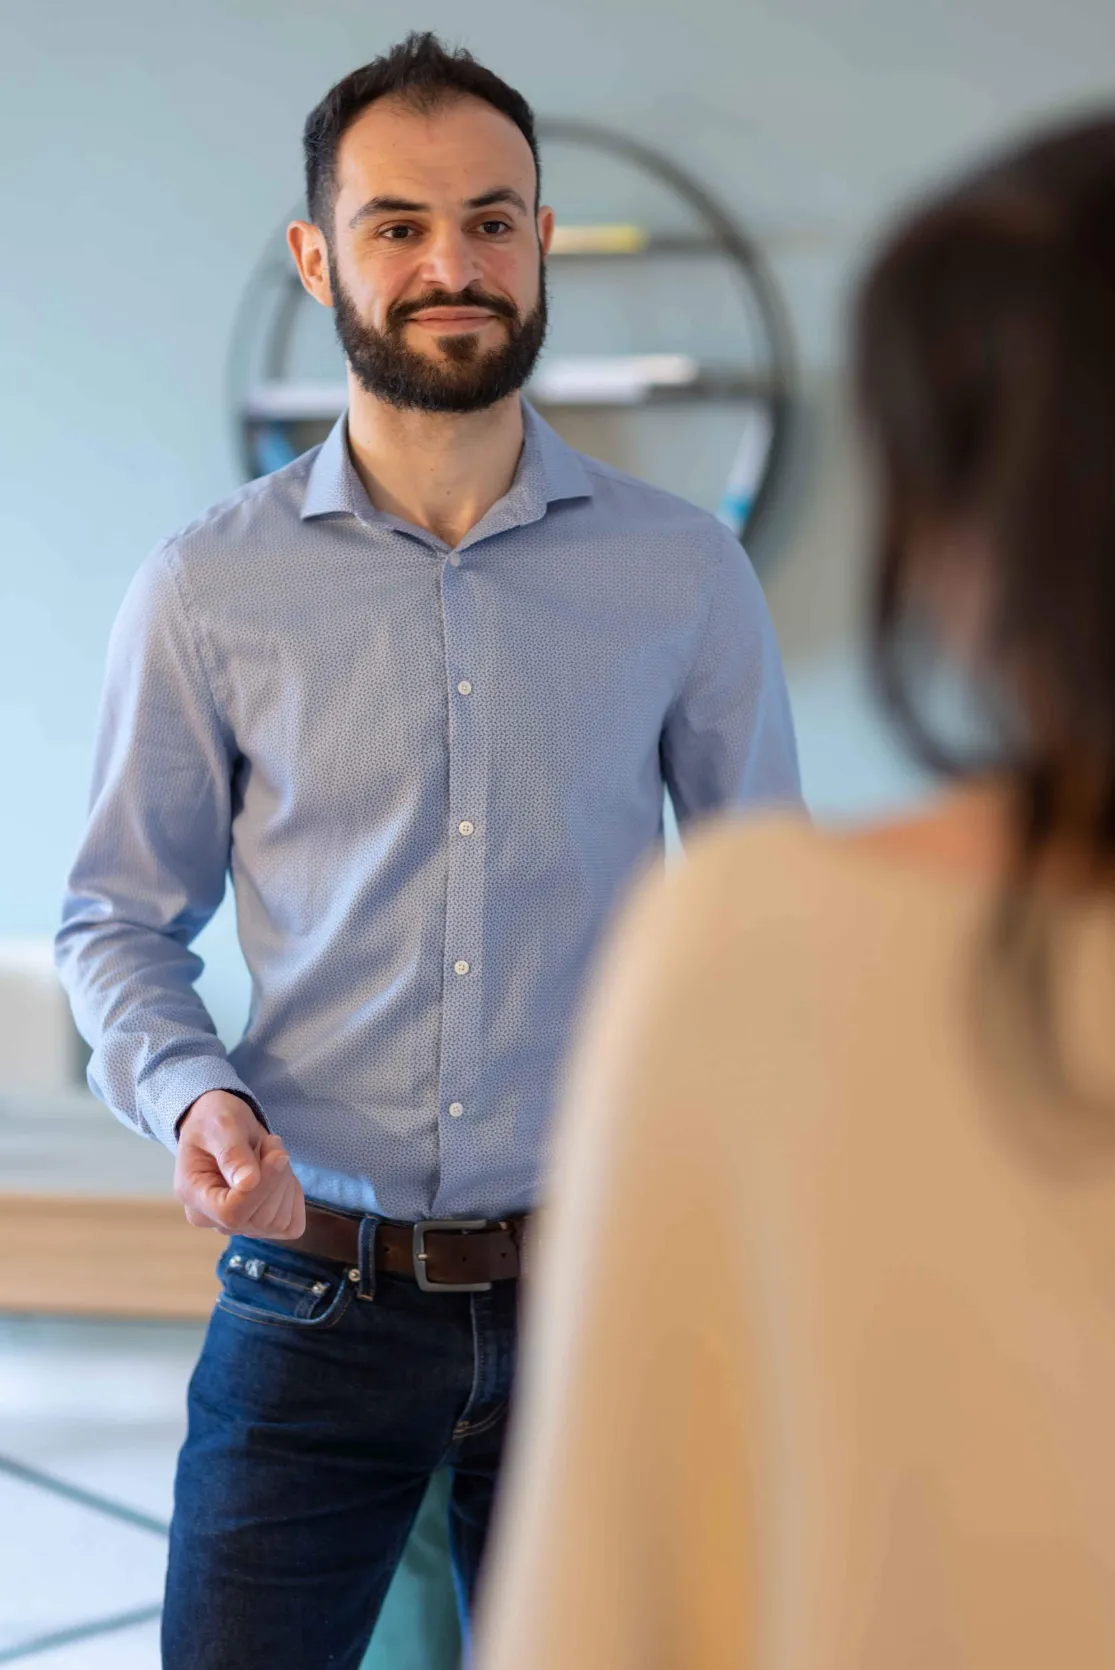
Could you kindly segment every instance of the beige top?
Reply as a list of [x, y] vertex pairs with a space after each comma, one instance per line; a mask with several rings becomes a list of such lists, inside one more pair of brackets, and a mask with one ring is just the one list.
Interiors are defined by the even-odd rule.
[[[780, 818], [707, 834], [670, 878], [646, 881], [613, 946], [573, 1073], [528, 1323], [519, 1415], [481, 1625], [478, 1670], [1072, 1670], [1112, 1670], [1115, 1654], [1115, 1151], [1076, 1139], [1080, 1114], [1023, 1092], [974, 1040], [979, 948], [993, 903], [987, 882], [895, 861]], [[1105, 911], [1064, 912], [1063, 966], [1070, 970], [1073, 1059], [1115, 1097], [1115, 930]]]

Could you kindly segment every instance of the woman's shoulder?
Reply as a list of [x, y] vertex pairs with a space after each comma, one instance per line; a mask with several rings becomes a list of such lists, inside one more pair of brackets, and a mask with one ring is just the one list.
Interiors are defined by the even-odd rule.
[[681, 992], [744, 985], [759, 1005], [778, 1004], [787, 983], [800, 995], [805, 985], [825, 980], [835, 964], [850, 977], [883, 967], [897, 939], [907, 968], [918, 962], [917, 947], [935, 962], [941, 941], [961, 937], [986, 899], [986, 883], [880, 850], [851, 831], [817, 829], [803, 813], [784, 810], [712, 819], [687, 838], [682, 857], [662, 874], [646, 877], [630, 904], [619, 935], [626, 943], [628, 967], [642, 970], [638, 978], [665, 1003], [676, 1002]]
[[748, 920], [761, 921], [800, 913], [808, 901], [810, 915], [815, 915], [819, 903], [833, 894], [835, 869], [846, 869], [841, 838], [818, 830], [803, 812], [777, 810], [755, 814], [737, 814], [708, 821], [686, 839], [683, 858], [668, 870], [664, 890], [672, 896], [673, 916], [699, 923], [702, 935], [718, 924], [725, 930], [736, 930]]
[[769, 959], [764, 942], [778, 943], [780, 964], [793, 955], [793, 947], [821, 929], [834, 895], [826, 837], [816, 831], [802, 812], [777, 811], [712, 819], [685, 835], [683, 853], [665, 867], [648, 868], [631, 894], [613, 929], [611, 954], [605, 963], [644, 1015], [690, 1007], [703, 990], [726, 979], [737, 980], [749, 969], [759, 974]]
[[708, 821], [685, 844], [685, 859], [670, 873], [667, 884], [684, 909], [707, 907], [720, 920], [762, 919], [774, 913], [808, 915], [810, 920], [851, 909], [885, 915], [914, 908], [921, 897], [937, 913], [949, 895], [962, 910], [974, 894], [985, 895], [989, 889], [986, 875], [940, 858], [928, 841], [915, 842], [904, 836], [905, 827], [817, 828], [803, 812], [776, 810], [757, 814], [736, 814]]
[[685, 837], [684, 860], [675, 873], [687, 877], [699, 886], [711, 884], [722, 872], [761, 868], [777, 875], [815, 863], [830, 839], [816, 828], [804, 811], [777, 808], [758, 812], [741, 812], [708, 819]]
[[812, 890], [803, 880], [819, 864], [824, 843], [802, 812], [773, 811], [749, 816], [717, 817], [685, 833], [682, 853], [665, 867], [648, 865], [630, 891], [613, 924], [596, 980], [629, 996], [633, 1012], [649, 1015], [661, 1004], [669, 1006], [700, 971], [709, 971], [719, 960], [723, 946], [737, 943], [749, 920], [784, 920], [787, 912], [800, 908], [804, 896]]

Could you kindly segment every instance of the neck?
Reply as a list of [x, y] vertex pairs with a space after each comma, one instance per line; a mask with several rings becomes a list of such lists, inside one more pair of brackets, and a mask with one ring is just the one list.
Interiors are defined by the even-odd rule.
[[524, 430], [521, 400], [517, 393], [483, 411], [468, 414], [434, 413], [396, 409], [363, 390], [349, 373], [348, 439], [353, 464], [375, 508], [429, 531], [454, 548], [511, 487], [522, 449]]
[[1006, 870], [1009, 853], [1009, 801], [1004, 785], [991, 780], [947, 790], [928, 806], [907, 817], [884, 821], [853, 833], [853, 839], [871, 849], [945, 869], [998, 875]]
[[[1014, 864], [1016, 801], [1011, 784], [1005, 779], [988, 778], [947, 792], [918, 814], [853, 831], [849, 838], [870, 851], [943, 869], [1005, 880]], [[1115, 878], [1106, 872], [1100, 874], [1083, 839], [1075, 833], [1070, 820], [1042, 854], [1033, 881], [1058, 893], [1087, 891], [1098, 884], [1111, 891]]]

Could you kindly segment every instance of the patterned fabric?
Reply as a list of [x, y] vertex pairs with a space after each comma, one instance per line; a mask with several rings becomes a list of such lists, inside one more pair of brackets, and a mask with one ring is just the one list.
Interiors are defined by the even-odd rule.
[[[525, 445], [512, 487], [453, 552], [434, 535], [374, 509], [350, 461], [343, 418], [320, 448], [244, 488], [155, 550], [132, 582], [111, 639], [88, 829], [70, 878], [56, 954], [81, 1029], [93, 1049], [89, 1083], [119, 1117], [172, 1146], [176, 1121], [194, 1097], [216, 1087], [247, 1094], [283, 1138], [309, 1196], [397, 1219], [500, 1215], [532, 1206], [544, 1171], [547, 1124], [588, 961], [631, 873], [662, 845], [664, 782], [681, 823], [735, 804], [798, 799], [796, 752], [780, 658], [760, 586], [739, 546], [711, 515], [572, 451], [527, 407]], [[202, 964], [189, 945], [219, 905], [230, 871], [253, 996], [245, 1038], [227, 1055], [193, 986]]]

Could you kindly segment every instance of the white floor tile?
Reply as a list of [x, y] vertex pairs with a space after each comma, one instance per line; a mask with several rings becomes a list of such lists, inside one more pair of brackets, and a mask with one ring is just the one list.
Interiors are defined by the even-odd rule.
[[[185, 1389], [201, 1344], [203, 1329], [194, 1325], [101, 1322], [18, 1317], [0, 1319], [0, 1455], [161, 1520], [169, 1519], [174, 1465], [185, 1428]], [[167, 1555], [164, 1538], [69, 1501], [0, 1472], [0, 1650], [64, 1629], [159, 1604]], [[26, 1661], [39, 1670], [158, 1670], [158, 1630], [155, 1622], [53, 1648]]]
[[5, 1576], [0, 1597], [0, 1648], [11, 1648], [39, 1635], [159, 1602], [167, 1563], [165, 1538], [113, 1520], [25, 1483], [0, 1475], [0, 1568]]
[[101, 1323], [20, 1318], [0, 1320], [0, 1452], [159, 1517], [169, 1517], [175, 1459], [185, 1432], [185, 1388], [201, 1345], [203, 1328], [192, 1324]]
[[39, 1653], [26, 1661], [27, 1670], [160, 1670], [159, 1624], [158, 1620], [96, 1638]]

